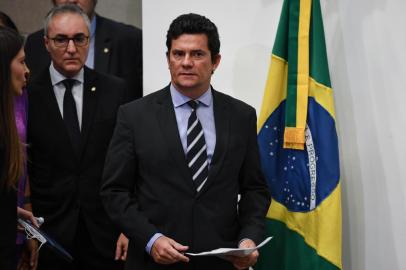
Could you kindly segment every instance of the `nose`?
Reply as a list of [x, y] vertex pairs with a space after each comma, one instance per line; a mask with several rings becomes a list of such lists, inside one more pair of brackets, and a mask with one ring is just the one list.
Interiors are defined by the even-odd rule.
[[187, 53], [183, 59], [182, 64], [185, 67], [189, 67], [193, 66], [193, 61], [192, 57], [188, 54]]
[[73, 41], [74, 40], [69, 40], [68, 43], [67, 48], [67, 52], [71, 53], [75, 53], [77, 49]]
[[30, 71], [28, 67], [26, 66], [28, 65], [24, 65], [25, 67], [25, 74], [24, 74], [27, 81], [29, 80], [30, 76]]

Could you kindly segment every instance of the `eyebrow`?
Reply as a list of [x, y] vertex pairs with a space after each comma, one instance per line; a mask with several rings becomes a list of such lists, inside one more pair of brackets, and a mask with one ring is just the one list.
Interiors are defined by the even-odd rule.
[[[56, 34], [55, 37], [65, 37], [63, 38], [67, 37], [68, 39], [69, 35], [63, 34]], [[71, 37], [75, 37], [81, 35], [87, 36], [86, 35], [86, 34], [81, 32], [80, 33], [76, 33]]]
[[201, 52], [205, 53], [206, 51], [201, 49], [197, 49], [195, 50], [191, 50], [191, 52]]
[[[193, 50], [191, 50], [189, 51], [193, 53], [200, 52], [204, 52], [202, 53], [206, 52], [205, 50], [201, 49], [197, 49]], [[172, 52], [185, 52], [188, 50], [178, 49], [172, 49]]]

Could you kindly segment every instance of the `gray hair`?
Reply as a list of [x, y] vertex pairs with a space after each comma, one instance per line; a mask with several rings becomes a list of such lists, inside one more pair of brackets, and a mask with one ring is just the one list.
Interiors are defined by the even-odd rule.
[[62, 14], [67, 14], [67, 13], [80, 15], [84, 20], [88, 29], [88, 30], [90, 34], [90, 21], [88, 17], [85, 12], [83, 12], [81, 8], [76, 5], [72, 4], [66, 4], [62, 5], [56, 6], [49, 11], [44, 21], [44, 35], [48, 37], [48, 28], [51, 21], [55, 16]]

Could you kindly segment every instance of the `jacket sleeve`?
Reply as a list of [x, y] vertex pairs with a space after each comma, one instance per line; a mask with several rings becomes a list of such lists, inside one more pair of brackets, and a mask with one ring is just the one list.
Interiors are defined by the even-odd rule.
[[255, 112], [252, 108], [249, 118], [248, 135], [248, 143], [246, 152], [239, 176], [240, 188], [240, 193], [241, 197], [239, 203], [239, 221], [241, 225], [239, 240], [246, 238], [253, 240], [257, 244], [263, 241], [265, 233], [265, 218], [270, 202], [270, 195], [261, 168], [257, 141], [256, 126], [256, 117]]
[[137, 175], [136, 170], [138, 161], [135, 154], [134, 143], [134, 130], [131, 129], [130, 120], [130, 113], [125, 110], [129, 106], [121, 106], [118, 112], [116, 127], [107, 153], [103, 176], [103, 181], [100, 192], [105, 209], [112, 220], [125, 235], [139, 244], [145, 247], [152, 236], [158, 232], [157, 228], [152, 224], [148, 220], [139, 208], [137, 197], [136, 187]]

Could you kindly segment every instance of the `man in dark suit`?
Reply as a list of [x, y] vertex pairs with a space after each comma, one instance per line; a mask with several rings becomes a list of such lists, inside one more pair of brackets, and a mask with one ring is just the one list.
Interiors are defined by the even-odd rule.
[[115, 260], [115, 251], [120, 258], [124, 251], [115, 247], [125, 241], [108, 217], [103, 207], [99, 194], [100, 185], [106, 152], [113, 132], [118, 107], [124, 102], [126, 89], [125, 82], [118, 78], [101, 74], [84, 66], [89, 44], [89, 33], [90, 23], [85, 13], [75, 5], [63, 5], [53, 8], [46, 19], [46, 34], [45, 45], [50, 54], [52, 61], [49, 67], [45, 68], [28, 86], [29, 99], [28, 130], [29, 173], [31, 186], [31, 199], [34, 213], [45, 218], [45, 222], [41, 228], [70, 252], [74, 258], [73, 263], [69, 263], [46, 247], [42, 247], [39, 258], [39, 269], [59, 270], [74, 269], [106, 270], [123, 268], [123, 263]]
[[[55, 6], [68, 3], [72, 3], [78, 5], [88, 16], [91, 21], [90, 47], [88, 57], [86, 61], [86, 66], [99, 72], [113, 75], [122, 78], [126, 81], [129, 90], [127, 100], [133, 100], [142, 97], [142, 34], [141, 30], [135, 27], [114, 21], [96, 14], [95, 9], [98, 0], [52, 0]], [[34, 77], [42, 70], [50, 65], [50, 57], [44, 45], [44, 31], [42, 29], [28, 36], [25, 47], [26, 58], [26, 62], [31, 71], [32, 78]]]
[[103, 201], [108, 214], [130, 240], [126, 265], [126, 269], [236, 269], [245, 269], [255, 264], [259, 253], [256, 251], [244, 257], [229, 257], [222, 259], [215, 257], [188, 257], [184, 252], [200, 252], [222, 247], [255, 247], [264, 237], [264, 220], [270, 197], [261, 171], [256, 136], [256, 116], [253, 108], [238, 100], [214, 90], [210, 84], [211, 76], [220, 63], [220, 42], [216, 26], [205, 17], [195, 14], [180, 15], [173, 21], [167, 33], [167, 60], [171, 76], [171, 84], [163, 89], [136, 101], [123, 106], [119, 109], [117, 124], [107, 155], [101, 192]]

